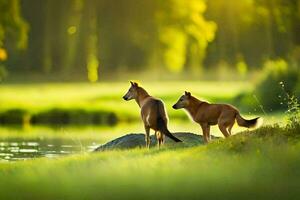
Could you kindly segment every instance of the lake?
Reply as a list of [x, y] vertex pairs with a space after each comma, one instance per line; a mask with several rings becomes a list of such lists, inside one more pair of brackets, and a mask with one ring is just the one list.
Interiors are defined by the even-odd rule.
[[66, 155], [74, 154], [87, 153], [92, 151], [98, 146], [118, 136], [116, 129], [116, 127], [110, 127], [111, 131], [108, 131], [109, 127], [97, 127], [93, 126], [77, 127], [71, 126], [73, 127], [29, 127], [25, 128], [19, 127], [4, 127], [0, 128], [0, 161], [16, 161], [39, 158], [40, 157], [55, 158]]
[[90, 152], [99, 145], [93, 140], [82, 140], [78, 141], [69, 139], [53, 138], [54, 139], [46, 138], [34, 138], [30, 139], [16, 138], [10, 138], [8, 139], [0, 139], [0, 159], [3, 161], [14, 161], [23, 160], [42, 157], [54, 158], [65, 155]]

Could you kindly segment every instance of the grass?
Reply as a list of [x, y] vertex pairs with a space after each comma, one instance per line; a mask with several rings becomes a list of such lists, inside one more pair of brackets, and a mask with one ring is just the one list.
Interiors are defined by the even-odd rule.
[[[85, 123], [90, 122], [93, 124], [106, 124], [104, 123], [112, 124], [116, 121], [123, 122], [138, 120], [139, 116], [138, 107], [134, 101], [126, 102], [121, 97], [127, 92], [129, 85], [127, 82], [117, 83], [104, 82], [95, 84], [81, 83], [67, 83], [57, 84], [53, 83], [45, 84], [20, 84], [0, 85], [0, 91], [1, 95], [0, 100], [0, 118], [5, 125], [7, 122], [20, 123], [31, 118], [31, 122], [39, 124], [45, 124], [45, 121], [56, 122], [58, 118], [68, 118], [65, 122], [70, 124], [78, 123], [77, 119], [82, 118], [79, 122]], [[246, 91], [251, 89], [251, 84], [243, 82], [175, 82], [146, 82], [142, 84], [150, 94], [160, 98], [164, 100], [171, 119], [187, 119], [185, 113], [172, 109], [171, 107], [185, 90], [188, 90], [200, 98], [215, 102], [225, 102], [229, 103], [242, 91]], [[105, 119], [100, 118], [104, 116]]]
[[269, 126], [252, 131], [243, 132], [225, 140], [221, 139], [204, 146], [199, 146], [190, 148], [152, 149], [139, 149], [124, 151], [114, 151], [77, 155], [55, 159], [39, 159], [30, 161], [13, 163], [0, 163], [0, 191], [0, 199], [128, 199], [241, 199], [297, 199], [300, 194], [298, 189], [300, 175], [299, 171], [300, 163], [299, 151], [300, 147], [300, 126], [289, 127]]

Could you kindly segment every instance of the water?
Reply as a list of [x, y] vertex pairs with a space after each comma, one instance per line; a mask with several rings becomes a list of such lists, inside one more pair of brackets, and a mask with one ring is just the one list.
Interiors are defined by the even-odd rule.
[[89, 153], [101, 144], [104, 144], [116, 138], [129, 133], [139, 133], [144, 132], [144, 126], [139, 122], [135, 123], [119, 124], [115, 126], [58, 126], [54, 127], [42, 126], [16, 127], [4, 126], [0, 126], [0, 162], [15, 161], [19, 161], [33, 159], [37, 159], [43, 157], [50, 158], [48, 159], [62, 157], [67, 155]]
[[133, 124], [119, 125], [111, 127], [91, 126], [71, 126], [49, 127], [43, 126], [21, 127], [0, 127], [0, 162], [14, 161], [18, 161], [41, 158], [42, 157], [51, 158], [55, 158], [73, 154], [77, 154], [88, 153], [92, 151], [98, 146], [127, 133], [138, 132], [143, 131], [143, 126], [139, 123], [135, 123]]
[[37, 138], [35, 139], [13, 138], [7, 139], [0, 139], [0, 161], [15, 161], [32, 159], [41, 157], [54, 158], [61, 156], [73, 154], [84, 153], [89, 152], [96, 148], [98, 145], [95, 141], [89, 140], [75, 141], [71, 139], [48, 139], [50, 138], [42, 139]]

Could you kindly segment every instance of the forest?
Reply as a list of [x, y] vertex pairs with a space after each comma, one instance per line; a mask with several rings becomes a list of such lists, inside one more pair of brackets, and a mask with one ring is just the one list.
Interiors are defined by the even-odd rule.
[[73, 81], [77, 80], [94, 82], [98, 80], [115, 79], [110, 75], [111, 71], [117, 74], [160, 71], [173, 75], [184, 74], [191, 74], [198, 78], [203, 74], [201, 70], [219, 71], [223, 72], [229, 70], [242, 76], [251, 71], [263, 68], [268, 63], [274, 61], [284, 61], [291, 67], [299, 67], [300, 59], [300, 0], [231, 0], [227, 1], [219, 0], [191, 0], [187, 1], [177, 0], [69, 0], [62, 1], [58, 0], [13, 0], [9, 1], [0, 0], [0, 43], [1, 77], [14, 80], [25, 75], [31, 78], [36, 77], [41, 80], [46, 79], [50, 76]]

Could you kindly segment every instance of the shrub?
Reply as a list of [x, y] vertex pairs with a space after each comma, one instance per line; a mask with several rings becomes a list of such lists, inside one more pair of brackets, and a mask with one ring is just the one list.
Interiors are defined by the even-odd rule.
[[27, 111], [20, 109], [10, 109], [12, 110], [8, 110], [2, 113], [0, 113], [0, 123], [3, 124], [7, 124], [20, 125], [26, 123], [27, 119], [29, 115]]
[[[242, 94], [238, 97], [240, 102], [246, 102], [248, 106], [252, 109], [258, 109], [263, 110], [267, 112], [281, 110], [288, 110], [288, 94], [295, 94], [296, 90], [298, 86], [297, 85], [300, 80], [300, 74], [299, 70], [295, 67], [290, 67], [284, 60], [280, 59], [279, 60], [269, 61], [264, 64], [264, 68], [261, 77], [256, 85], [252, 95], [250, 94]], [[299, 98], [300, 91], [297, 97], [297, 94], [294, 98]]]
[[291, 127], [298, 126], [299, 128], [300, 122], [300, 105], [297, 98], [295, 96], [291, 96], [287, 94], [288, 102], [287, 118], [288, 120], [287, 126]]
[[[266, 62], [264, 68], [263, 73], [263, 77], [256, 87], [256, 92], [259, 99], [266, 111], [283, 110], [287, 109], [287, 103], [288, 99], [286, 94], [291, 94], [295, 91], [297, 83], [299, 80], [299, 71], [295, 68], [287, 66], [289, 65], [285, 61], [280, 59], [280, 60]], [[284, 84], [284, 90], [283, 86]]]
[[51, 125], [58, 124], [76, 124], [80, 125], [87, 124], [96, 124], [113, 125], [117, 123], [118, 119], [115, 113], [104, 111], [99, 110], [97, 111], [89, 111], [82, 109], [63, 109], [55, 108], [53, 109], [38, 113], [32, 116], [31, 123], [36, 124], [53, 124]]

